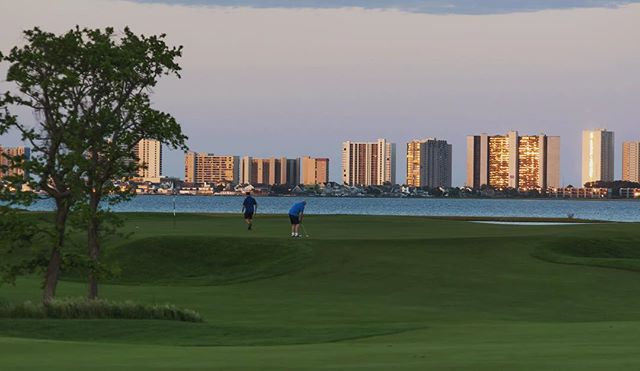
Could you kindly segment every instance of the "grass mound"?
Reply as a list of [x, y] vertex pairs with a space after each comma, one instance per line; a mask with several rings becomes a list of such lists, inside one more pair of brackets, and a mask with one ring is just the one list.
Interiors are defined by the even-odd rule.
[[198, 312], [188, 309], [182, 309], [170, 304], [140, 304], [129, 301], [119, 302], [104, 300], [90, 300], [83, 298], [58, 299], [46, 304], [35, 304], [29, 301], [19, 304], [11, 304], [5, 301], [0, 303], [0, 318], [77, 319], [138, 319], [167, 320], [191, 322], [203, 322], [203, 318]]
[[262, 346], [327, 343], [355, 339], [363, 339], [379, 336], [402, 333], [419, 329], [424, 327], [412, 324], [372, 324], [362, 325], [334, 324], [310, 325], [292, 327], [267, 325], [248, 326], [214, 323], [195, 323], [171, 321], [138, 320], [134, 321], [119, 321], [104, 319], [72, 320], [37, 319], [0, 319], [0, 334], [4, 337], [13, 337], [54, 340], [133, 344], [187, 346]]
[[113, 249], [106, 259], [118, 267], [119, 273], [110, 282], [124, 284], [145, 284], [149, 283], [165, 285], [218, 285], [250, 281], [281, 275], [300, 269], [310, 260], [312, 250], [307, 241], [279, 239], [215, 238], [207, 236], [156, 236], [130, 241]]
[[640, 271], [640, 241], [632, 239], [616, 239], [612, 238], [580, 239], [574, 238], [561, 240], [553, 244], [537, 248], [532, 255], [537, 258], [554, 263], [581, 265], [593, 266], [636, 271]]

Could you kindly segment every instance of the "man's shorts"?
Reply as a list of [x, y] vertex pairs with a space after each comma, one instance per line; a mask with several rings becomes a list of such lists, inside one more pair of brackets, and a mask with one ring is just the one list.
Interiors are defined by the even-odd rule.
[[254, 214], [254, 212], [245, 212], [244, 214], [244, 218], [247, 219], [252, 219]]
[[289, 215], [290, 220], [292, 225], [296, 225], [300, 224], [300, 221], [298, 216], [293, 215]]

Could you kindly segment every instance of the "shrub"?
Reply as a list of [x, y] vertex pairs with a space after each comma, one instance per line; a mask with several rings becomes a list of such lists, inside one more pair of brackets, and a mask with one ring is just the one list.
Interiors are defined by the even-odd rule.
[[29, 301], [16, 305], [0, 300], [0, 318], [39, 318], [62, 319], [141, 319], [168, 320], [192, 322], [203, 322], [203, 318], [198, 312], [188, 309], [179, 308], [170, 304], [141, 304], [130, 301], [118, 302], [101, 299], [97, 300], [91, 300], [84, 298], [64, 298], [54, 300], [46, 304], [35, 304]]

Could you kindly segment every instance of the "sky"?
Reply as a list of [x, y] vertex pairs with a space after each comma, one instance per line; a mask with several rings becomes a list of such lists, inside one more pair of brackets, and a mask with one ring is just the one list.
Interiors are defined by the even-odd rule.
[[[26, 0], [3, 3], [0, 13], [0, 50], [5, 51], [24, 42], [20, 31], [36, 26], [55, 32], [63, 32], [74, 26], [130, 28], [141, 34], [166, 33], [169, 44], [184, 46], [182, 79], [170, 78], [162, 80], [153, 93], [154, 107], [173, 114], [182, 125], [191, 150], [226, 155], [265, 157], [330, 157], [332, 180], [340, 181], [341, 143], [346, 140], [361, 141], [385, 138], [397, 144], [397, 180], [403, 182], [406, 174], [405, 147], [408, 140], [430, 137], [447, 140], [453, 145], [453, 185], [464, 185], [466, 168], [466, 134], [503, 134], [512, 129], [524, 134], [559, 135], [562, 142], [562, 184], [580, 184], [580, 136], [583, 129], [604, 127], [616, 133], [616, 179], [621, 177], [621, 149], [623, 140], [640, 140], [640, 3], [601, 1], [423, 1], [417, 0], [395, 1], [254, 1], [200, 0], [168, 1], [57, 0], [53, 1]], [[183, 153], [165, 151], [164, 175], [183, 177]], [[16, 133], [0, 137], [0, 145], [18, 145], [19, 139]], [[7, 65], [0, 66], [0, 92], [13, 87], [4, 80]], [[24, 120], [33, 120], [32, 115], [23, 115]]]

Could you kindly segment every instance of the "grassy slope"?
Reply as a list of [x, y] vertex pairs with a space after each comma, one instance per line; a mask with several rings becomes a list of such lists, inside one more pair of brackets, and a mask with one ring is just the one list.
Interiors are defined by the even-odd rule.
[[[637, 225], [623, 224], [547, 227], [497, 226], [420, 218], [334, 216], [309, 218], [306, 225], [313, 238], [294, 242], [312, 255], [309, 260], [291, 259], [291, 267], [249, 282], [214, 286], [187, 286], [184, 280], [185, 272], [202, 272], [202, 261], [177, 262], [180, 270], [161, 263], [162, 269], [182, 283], [178, 286], [157, 286], [158, 277], [136, 277], [134, 285], [103, 287], [103, 294], [109, 298], [156, 302], [167, 301], [202, 312], [208, 322], [202, 325], [145, 321], [50, 321], [0, 320], [0, 351], [0, 368], [52, 366], [84, 368], [96, 356], [105, 369], [126, 364], [132, 368], [191, 368], [220, 366], [225, 369], [270, 368], [274, 369], [327, 368], [390, 368], [422, 369], [428, 365], [444, 368], [542, 368], [628, 367], [640, 365], [635, 349], [640, 342], [640, 274], [635, 272], [549, 263], [530, 256], [537, 249], [568, 241], [613, 235], [631, 240], [640, 236]], [[186, 240], [197, 237], [236, 241], [241, 246], [292, 246], [287, 234], [287, 220], [281, 217], [259, 217], [254, 233], [246, 232], [237, 217], [180, 215], [175, 228], [169, 215], [132, 214], [127, 225], [139, 240], [160, 235]], [[25, 278], [15, 287], [0, 287], [0, 295], [15, 301], [39, 298], [38, 280]], [[82, 283], [64, 282], [60, 288], [60, 295], [80, 295], [85, 291]], [[14, 337], [83, 341], [82, 343], [20, 339]], [[176, 345], [228, 345], [224, 347], [181, 347]], [[87, 341], [131, 344], [102, 344]], [[179, 254], [170, 257], [179, 261]]]

